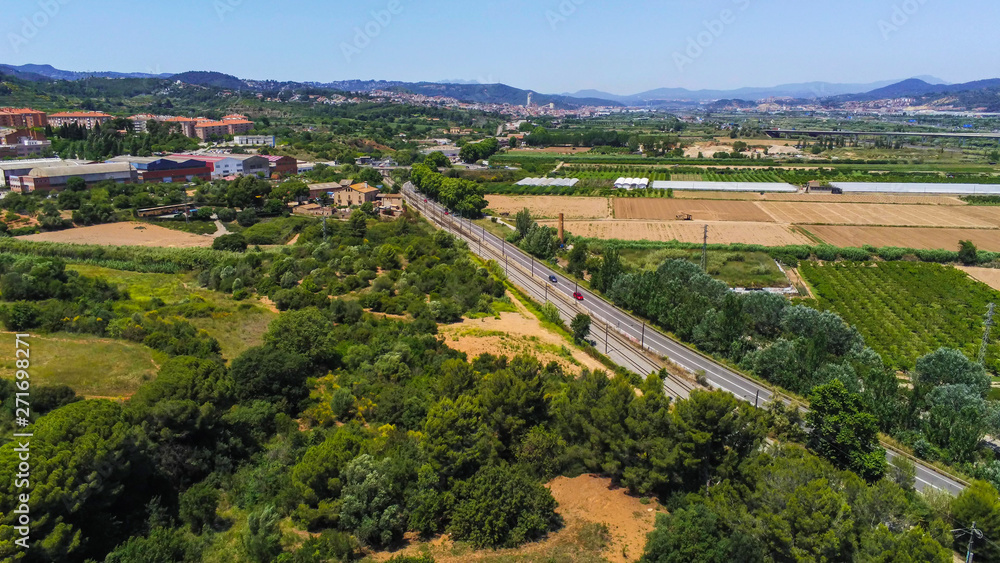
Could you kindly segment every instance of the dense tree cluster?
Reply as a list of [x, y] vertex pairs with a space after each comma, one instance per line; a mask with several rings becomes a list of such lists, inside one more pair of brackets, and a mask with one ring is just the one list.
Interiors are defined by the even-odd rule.
[[413, 166], [411, 177], [412, 181], [422, 193], [426, 194], [448, 208], [465, 217], [479, 217], [488, 204], [483, 195], [483, 191], [480, 185], [472, 181], [455, 178], [445, 177], [436, 170], [424, 164]]
[[474, 163], [479, 161], [488, 159], [493, 155], [499, 151], [500, 147], [499, 143], [496, 139], [492, 137], [477, 143], [471, 143], [464, 145], [460, 151], [459, 156], [465, 163]]

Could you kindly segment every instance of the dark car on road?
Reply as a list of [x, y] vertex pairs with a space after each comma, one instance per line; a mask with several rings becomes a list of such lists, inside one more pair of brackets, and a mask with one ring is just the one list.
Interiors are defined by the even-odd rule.
[[554, 283], [558, 283], [558, 280], [556, 276], [554, 275], [550, 275], [548, 278], [550, 282]]

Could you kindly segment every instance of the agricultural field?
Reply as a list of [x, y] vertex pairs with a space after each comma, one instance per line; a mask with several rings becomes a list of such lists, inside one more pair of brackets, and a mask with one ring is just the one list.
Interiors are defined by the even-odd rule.
[[[778, 287], [789, 287], [790, 281], [777, 266], [773, 258], [764, 253], [754, 252], [709, 251], [707, 272], [713, 277], [726, 283], [731, 287], [757, 288]], [[656, 270], [664, 261], [678, 259], [687, 260], [700, 265], [702, 253], [698, 250], [668, 249], [645, 250], [641, 249], [621, 249], [620, 254], [623, 262], [631, 268], [638, 270]]]
[[614, 199], [615, 215], [616, 219], [675, 221], [677, 215], [683, 213], [691, 214], [694, 220], [707, 221], [775, 222], [775, 219], [754, 202], [728, 201], [710, 201], [637, 198], [633, 199]]
[[[869, 346], [873, 347], [891, 367], [903, 370], [912, 369], [917, 358], [943, 346], [958, 349], [973, 358], [977, 355], [983, 332], [984, 318], [989, 302], [1000, 302], [1000, 292], [970, 278], [965, 272], [952, 267], [926, 263], [894, 262], [870, 263], [850, 262], [821, 264], [809, 262], [801, 265], [800, 272], [813, 288], [816, 298], [805, 302], [817, 308], [835, 312], [860, 331]], [[1000, 348], [995, 337], [987, 356], [988, 368], [995, 373], [1000, 369]]]
[[[702, 192], [674, 190], [673, 197], [677, 199], [727, 200], [746, 201], [810, 202], [815, 203], [860, 203], [885, 204], [931, 205], [964, 206], [969, 204], [956, 197], [944, 196], [909, 196], [890, 194], [852, 194], [834, 195], [827, 193], [767, 193], [763, 194], [750, 192]], [[687, 180], [687, 178], [675, 178], [679, 180]]]
[[993, 268], [973, 267], [960, 267], [958, 268], [965, 272], [971, 277], [987, 285], [996, 290], [1000, 290], [1000, 269]]
[[39, 242], [50, 242], [80, 244], [94, 244], [108, 246], [134, 246], [180, 248], [199, 247], [210, 247], [213, 242], [212, 238], [149, 224], [136, 222], [124, 222], [97, 225], [43, 233], [19, 237], [25, 240]]
[[951, 227], [972, 228], [1000, 228], [1000, 208], [968, 206], [928, 206], [906, 205], [775, 202], [764, 202], [758, 204], [775, 222], [795, 224], [895, 226]]
[[[607, 240], [611, 239], [633, 241], [676, 241], [692, 243], [703, 242], [706, 223], [673, 221], [642, 221], [604, 220], [602, 221], [566, 221], [566, 231], [576, 236]], [[763, 223], [737, 222], [708, 223], [710, 241], [714, 244], [748, 243], [775, 246], [811, 244], [811, 240], [791, 226]], [[557, 221], [539, 221], [540, 225], [554, 227]]]
[[611, 217], [610, 203], [608, 198], [541, 196], [518, 196], [488, 195], [487, 200], [489, 205], [488, 209], [499, 215], [507, 213], [512, 216], [527, 207], [535, 219], [557, 219], [560, 212], [564, 213], [566, 219], [601, 219]]
[[1000, 251], [1000, 230], [992, 229], [921, 228], [907, 227], [878, 227], [811, 225], [803, 228], [828, 244], [839, 247], [859, 247], [865, 245], [871, 245], [877, 247], [896, 247], [932, 250], [937, 249], [953, 250], [959, 248], [959, 241], [970, 240], [981, 250]]

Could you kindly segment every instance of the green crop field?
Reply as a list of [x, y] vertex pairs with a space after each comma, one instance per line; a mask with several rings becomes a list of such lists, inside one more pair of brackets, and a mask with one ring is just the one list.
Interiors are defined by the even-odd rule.
[[[806, 300], [807, 304], [837, 313], [860, 331], [868, 344], [881, 354], [889, 366], [905, 370], [912, 369], [917, 358], [941, 347], [959, 348], [970, 357], [976, 358], [983, 333], [985, 313], [990, 302], [1000, 303], [1000, 293], [970, 278], [963, 272], [952, 267], [926, 263], [892, 262], [869, 263], [861, 262], [825, 263], [803, 262], [800, 271], [814, 289], [816, 300]], [[1000, 369], [1000, 348], [995, 337], [987, 353], [987, 367], [995, 373]]]

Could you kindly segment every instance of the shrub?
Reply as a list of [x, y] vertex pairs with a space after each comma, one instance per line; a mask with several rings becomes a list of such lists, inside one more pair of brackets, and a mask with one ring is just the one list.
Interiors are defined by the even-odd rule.
[[248, 243], [246, 239], [242, 234], [237, 233], [235, 234], [224, 235], [214, 239], [212, 247], [215, 250], [237, 252], [245, 252], [248, 247]]

